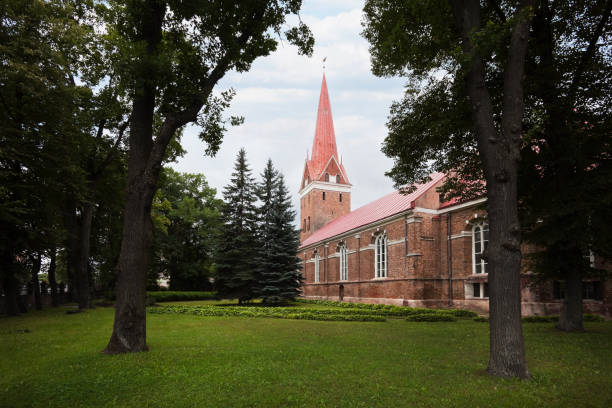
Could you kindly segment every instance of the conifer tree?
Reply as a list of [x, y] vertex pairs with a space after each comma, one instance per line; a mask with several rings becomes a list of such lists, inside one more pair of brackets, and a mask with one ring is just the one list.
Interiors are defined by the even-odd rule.
[[275, 274], [271, 271], [273, 268], [271, 264], [272, 253], [276, 250], [275, 243], [272, 238], [272, 230], [273, 220], [272, 213], [273, 201], [278, 179], [278, 172], [273, 166], [271, 159], [268, 159], [264, 171], [261, 175], [261, 181], [257, 186], [257, 196], [259, 200], [258, 215], [258, 238], [261, 246], [257, 256], [257, 270], [258, 286], [257, 290], [258, 296], [262, 297], [265, 302], [275, 302], [269, 295], [273, 295], [275, 286], [274, 282]]
[[293, 299], [298, 295], [302, 280], [297, 252], [299, 245], [299, 235], [292, 223], [295, 217], [295, 213], [292, 209], [288, 192], [284, 182], [283, 176], [274, 169], [271, 160], [269, 160], [262, 176], [262, 181], [258, 189], [258, 194], [261, 204], [259, 209], [260, 221], [260, 230], [259, 237], [261, 244], [261, 250], [258, 259], [258, 295], [267, 303], [275, 303], [285, 300]]
[[246, 151], [242, 148], [238, 154], [230, 183], [225, 187], [223, 195], [225, 203], [222, 215], [223, 221], [222, 232], [216, 262], [216, 277], [215, 284], [220, 296], [226, 298], [238, 298], [240, 304], [255, 297], [257, 281], [255, 274], [257, 263], [255, 259], [257, 252], [257, 209], [255, 203], [257, 199], [255, 191], [256, 185], [250, 169], [246, 160]]

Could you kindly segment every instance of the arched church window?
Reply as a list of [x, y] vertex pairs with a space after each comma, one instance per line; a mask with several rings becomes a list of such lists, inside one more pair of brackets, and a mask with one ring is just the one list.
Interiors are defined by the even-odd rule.
[[484, 223], [475, 225], [473, 228], [472, 245], [472, 254], [473, 274], [478, 274], [487, 273], [487, 264], [486, 260], [482, 258], [482, 256], [487, 246], [488, 242], [488, 235], [489, 231], [488, 224]]
[[348, 280], [348, 251], [345, 243], [340, 246], [340, 280]]
[[326, 198], [326, 194], [324, 191], [322, 194], [322, 199], [325, 200]]
[[310, 216], [308, 216], [307, 219], [307, 229], [309, 232], [310, 228]]
[[341, 182], [340, 175], [336, 175], [336, 183], [340, 183]]
[[329, 182], [329, 173], [326, 173], [325, 176], [325, 181], [328, 182]]
[[386, 234], [381, 234], [376, 237], [375, 243], [375, 278], [383, 278], [387, 277], [387, 238]]

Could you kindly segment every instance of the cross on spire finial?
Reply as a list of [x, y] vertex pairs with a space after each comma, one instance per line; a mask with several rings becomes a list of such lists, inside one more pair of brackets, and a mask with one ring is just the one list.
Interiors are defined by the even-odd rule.
[[323, 63], [323, 71], [325, 71], [325, 65], [327, 57], [324, 57], [322, 61]]

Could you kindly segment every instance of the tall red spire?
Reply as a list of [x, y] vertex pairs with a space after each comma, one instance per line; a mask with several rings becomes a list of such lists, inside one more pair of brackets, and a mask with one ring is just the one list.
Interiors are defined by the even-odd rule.
[[335, 136], [331, 109], [325, 75], [324, 73], [321, 87], [317, 118], [315, 135], [313, 145], [311, 158], [309, 162], [312, 171], [315, 177], [318, 176], [333, 155], [338, 161], [338, 155]]

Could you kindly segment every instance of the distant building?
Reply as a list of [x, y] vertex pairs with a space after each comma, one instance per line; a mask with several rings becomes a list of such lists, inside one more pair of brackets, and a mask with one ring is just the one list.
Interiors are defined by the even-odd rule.
[[[488, 312], [488, 265], [481, 257], [488, 240], [488, 228], [485, 211], [481, 209], [486, 198], [458, 203], [441, 203], [436, 188], [444, 183], [445, 174], [432, 174], [430, 182], [418, 186], [413, 193], [406, 195], [394, 192], [352, 211], [350, 207], [351, 186], [347, 172], [338, 156], [331, 109], [325, 76], [323, 75], [312, 154], [305, 162], [300, 191], [301, 248], [299, 254], [303, 262], [305, 281], [303, 291], [306, 298], [403, 305], [419, 307], [454, 307]], [[558, 281], [529, 286], [531, 273], [524, 267], [521, 277], [522, 310], [524, 315], [559, 313], [564, 295], [562, 286]], [[612, 318], [612, 284], [595, 279], [583, 282], [584, 311], [602, 313]], [[591, 262], [598, 263], [603, 261], [594, 257]]]

